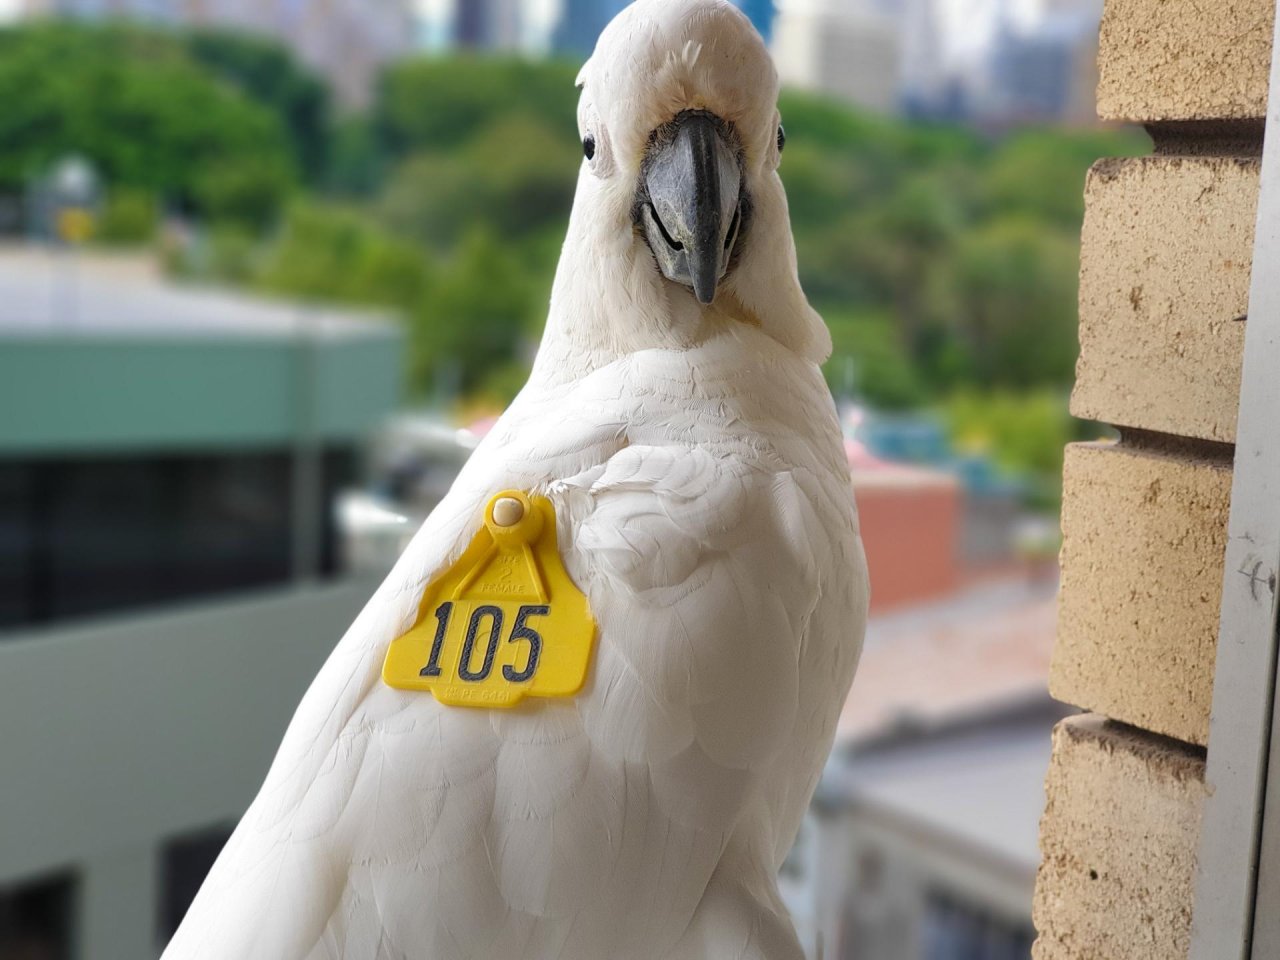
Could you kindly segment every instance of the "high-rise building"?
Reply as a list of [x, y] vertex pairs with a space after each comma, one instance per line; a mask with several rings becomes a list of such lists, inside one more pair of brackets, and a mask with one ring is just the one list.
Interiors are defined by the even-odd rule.
[[903, 105], [909, 115], [999, 128], [1025, 122], [1091, 123], [1094, 117], [1095, 64], [1101, 0], [909, 0], [902, 23], [903, 49]]
[[983, 104], [993, 120], [1004, 124], [1050, 119], [1071, 123], [1088, 124], [1096, 121], [1097, 49], [1097, 21], [1089, 15], [1069, 10], [1049, 14], [1027, 31], [1007, 31], [999, 38], [992, 56], [988, 98]]
[[25, 15], [88, 18], [118, 17], [197, 26], [224, 26], [268, 35], [290, 47], [299, 60], [329, 80], [340, 103], [356, 107], [365, 105], [370, 99], [378, 72], [384, 64], [416, 49], [414, 0], [25, 0]]
[[417, 4], [420, 48], [432, 52], [459, 49], [493, 52], [516, 52], [533, 56], [542, 56], [552, 51], [552, 34], [561, 19], [562, 0], [422, 0]]
[[516, 50], [521, 46], [524, 5], [520, 0], [455, 0], [452, 13], [454, 45], [463, 48], [489, 50]]
[[907, 0], [902, 26], [903, 59], [903, 104], [910, 115], [999, 127], [1022, 122], [1093, 122], [1097, 40], [1102, 0]]
[[900, 76], [900, 36], [897, 22], [872, 3], [861, 0], [784, 0], [780, 8], [773, 36], [773, 53], [783, 83], [834, 97], [882, 113], [893, 112], [899, 104]]
[[938, 110], [938, 105], [954, 99], [953, 78], [947, 58], [947, 45], [942, 22], [941, 8], [943, 0], [904, 0], [899, 21], [901, 52], [901, 100], [904, 110], [909, 114], [932, 114]]

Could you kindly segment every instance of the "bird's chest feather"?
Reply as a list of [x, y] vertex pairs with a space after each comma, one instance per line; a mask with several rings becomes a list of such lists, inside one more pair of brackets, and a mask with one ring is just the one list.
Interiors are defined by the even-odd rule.
[[[689, 831], [717, 848], [748, 809], [765, 808], [781, 824], [793, 818], [820, 763], [860, 647], [865, 582], [847, 473], [843, 473], [834, 416], [817, 375], [761, 364], [748, 370], [717, 355], [691, 366], [687, 357], [659, 354], [564, 389], [522, 396], [466, 470], [440, 517], [454, 517], [438, 531], [426, 528], [404, 564], [401, 597], [416, 604], [426, 582], [451, 562], [426, 556], [448, 534], [455, 554], [474, 532], [485, 500], [502, 489], [522, 489], [551, 500], [564, 568], [588, 600], [597, 635], [585, 684], [571, 700], [528, 699], [511, 711], [440, 705], [431, 695], [377, 687], [358, 709], [350, 727], [356, 745], [370, 740], [397, 754], [392, 765], [421, 779], [405, 798], [442, 798], [415, 836], [467, 838], [473, 844], [547, 843], [572, 833], [548, 827], [551, 818], [600, 834], [586, 850], [626, 835], [622, 820], [639, 817], [629, 828]], [[590, 865], [574, 859], [565, 866], [592, 878]], [[774, 795], [780, 783], [796, 794], [797, 802]], [[375, 768], [363, 754], [355, 759], [364, 775]]]
[[482, 489], [522, 481], [554, 503], [564, 565], [588, 600], [599, 631], [588, 683], [575, 703], [587, 735], [608, 758], [656, 764], [677, 761], [739, 779], [762, 769], [797, 731], [826, 709], [799, 710], [801, 695], [836, 701], [861, 639], [859, 596], [866, 593], [853, 504], [830, 400], [816, 372], [806, 365], [774, 364], [733, 351], [709, 351], [699, 356], [655, 350], [563, 392], [523, 398], [492, 452], [493, 477]]

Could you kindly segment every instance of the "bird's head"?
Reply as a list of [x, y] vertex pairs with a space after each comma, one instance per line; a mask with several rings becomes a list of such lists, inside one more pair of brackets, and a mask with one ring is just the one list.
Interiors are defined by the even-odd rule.
[[[579, 125], [585, 157], [566, 254], [593, 260], [574, 264], [572, 277], [594, 270], [601, 282], [600, 298], [624, 302], [629, 313], [662, 313], [669, 329], [696, 326], [710, 313], [742, 320], [816, 360], [830, 348], [826, 330], [800, 291], [784, 189], [777, 172], [786, 138], [777, 106], [778, 78], [765, 44], [746, 16], [726, 0], [637, 0], [607, 27], [580, 75]], [[587, 303], [574, 304], [577, 317], [590, 310]]]

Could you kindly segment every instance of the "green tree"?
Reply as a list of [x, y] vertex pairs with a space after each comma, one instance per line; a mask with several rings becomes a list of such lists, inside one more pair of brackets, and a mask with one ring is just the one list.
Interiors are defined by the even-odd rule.
[[[462, 57], [412, 59], [393, 66], [384, 77], [376, 111], [378, 126], [386, 147], [395, 155], [424, 150], [449, 152], [460, 148], [502, 116], [518, 116], [550, 132], [551, 136], [577, 142], [575, 67], [561, 63], [537, 63], [521, 59]], [[511, 151], [522, 149], [518, 143], [507, 143], [503, 149]]]
[[1100, 133], [1028, 130], [1013, 135], [996, 149], [982, 180], [983, 201], [993, 215], [1012, 214], [1035, 217], [1062, 229], [1077, 230], [1084, 214], [1083, 189], [1087, 170], [1099, 157], [1140, 155], [1150, 152], [1150, 140], [1144, 133], [1127, 131]]
[[155, 196], [148, 191], [126, 187], [120, 187], [110, 191], [106, 196], [99, 222], [94, 233], [94, 240], [111, 245], [134, 246], [147, 243], [154, 238], [159, 220], [159, 212]]
[[[1029, 131], [991, 140], [966, 130], [873, 117], [824, 98], [786, 92], [780, 105], [789, 138], [780, 173], [787, 184], [803, 283], [815, 305], [829, 317], [836, 349], [828, 374], [837, 389], [852, 385], [870, 403], [894, 410], [939, 401], [959, 388], [1059, 391], [1070, 377], [1075, 354], [1075, 278], [1082, 178], [1093, 157], [1142, 151], [1146, 141], [1140, 133]], [[331, 133], [328, 188], [344, 195], [347, 205], [309, 203], [296, 205], [259, 275], [271, 290], [399, 307], [409, 323], [414, 384], [421, 390], [450, 386], [506, 397], [522, 379], [529, 355], [523, 346], [541, 323], [581, 160], [576, 127], [572, 65], [452, 56], [401, 62], [386, 72], [375, 109], [366, 117], [346, 117]], [[235, 186], [234, 165], [229, 165], [225, 183], [195, 180], [222, 207], [252, 209], [259, 201]]]
[[513, 244], [551, 225], [563, 228], [572, 204], [581, 153], [577, 141], [557, 137], [528, 117], [504, 116], [495, 120], [463, 148], [449, 152], [437, 151], [418, 153], [399, 167], [390, 180], [378, 206], [384, 220], [399, 231], [441, 248], [450, 249], [461, 237], [484, 225]]
[[328, 192], [352, 198], [366, 197], [375, 193], [386, 172], [387, 162], [384, 149], [380, 143], [374, 119], [365, 114], [341, 116], [334, 124], [324, 185]]
[[918, 407], [928, 400], [928, 393], [901, 339], [901, 332], [890, 314], [884, 313], [847, 314], [826, 316], [833, 343], [832, 357], [824, 368], [828, 382], [838, 396], [856, 398], [882, 410], [904, 410]]
[[330, 204], [296, 203], [289, 210], [281, 233], [257, 272], [257, 284], [269, 291], [315, 299], [396, 308], [405, 313], [418, 310], [429, 295], [435, 273], [433, 263], [421, 247], [393, 236], [360, 211]]
[[1070, 384], [1077, 352], [1076, 308], [1078, 241], [1030, 218], [1005, 218], [975, 229], [962, 238], [951, 263], [956, 329], [967, 351], [975, 382], [982, 385], [1021, 387]]
[[331, 141], [330, 95], [327, 87], [318, 77], [298, 64], [284, 47], [268, 39], [241, 32], [200, 30], [186, 36], [186, 45], [194, 61], [235, 86], [254, 102], [270, 108], [284, 124], [291, 143], [294, 162], [313, 184], [328, 170]]
[[214, 218], [225, 217], [260, 225], [268, 222], [296, 180], [286, 136], [277, 117], [232, 87], [213, 78], [188, 58], [176, 38], [129, 28], [42, 24], [0, 30], [0, 169], [0, 190], [16, 192], [65, 154], [76, 153], [91, 159], [109, 186], [139, 188]]
[[1066, 390], [1047, 387], [1028, 390], [983, 390], [968, 388], [960, 390], [945, 399], [940, 408], [942, 418], [959, 449], [966, 453], [992, 457], [999, 467], [1029, 482], [1031, 504], [1054, 511], [1060, 506], [1063, 457], [1066, 445], [1074, 441], [1097, 438], [1100, 432], [1097, 427], [1071, 417], [1068, 412]]
[[477, 389], [492, 372], [526, 356], [526, 343], [544, 319], [545, 308], [539, 304], [539, 287], [510, 248], [486, 230], [476, 229], [465, 237], [451, 260], [443, 264], [431, 293], [410, 319], [410, 377], [420, 390], [429, 385], [445, 391], [466, 393]]

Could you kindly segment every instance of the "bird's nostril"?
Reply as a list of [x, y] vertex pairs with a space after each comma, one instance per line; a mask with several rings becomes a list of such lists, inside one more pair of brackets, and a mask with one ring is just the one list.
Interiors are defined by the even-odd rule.
[[676, 240], [671, 236], [653, 204], [649, 203], [649, 209], [650, 213], [657, 227], [665, 242], [674, 250], [678, 252], [684, 250], [684, 244]]

